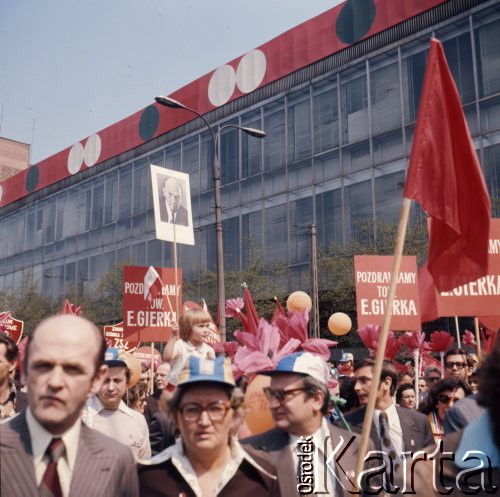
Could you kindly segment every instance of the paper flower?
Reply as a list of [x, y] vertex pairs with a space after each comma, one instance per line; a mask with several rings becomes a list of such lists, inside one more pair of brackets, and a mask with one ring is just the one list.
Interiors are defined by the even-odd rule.
[[448, 332], [444, 331], [434, 331], [430, 336], [430, 350], [437, 352], [443, 352], [450, 348], [453, 344], [455, 340]]
[[463, 333], [462, 341], [465, 345], [474, 346], [476, 345], [476, 343], [474, 335], [470, 330], [465, 330], [464, 335]]
[[417, 350], [421, 351], [419, 352], [429, 351], [429, 342], [426, 341], [426, 335], [421, 331], [416, 331], [414, 332], [407, 332], [402, 335], [399, 339], [400, 344], [406, 346], [410, 352]]
[[[377, 325], [368, 324], [358, 330], [358, 335], [365, 346], [371, 350], [371, 355], [375, 355], [380, 339], [381, 327]], [[392, 360], [396, 355], [400, 347], [400, 343], [393, 331], [389, 331], [387, 341], [384, 357]]]
[[234, 299], [230, 299], [226, 301], [226, 303], [225, 312], [227, 317], [239, 317], [239, 315], [244, 307], [244, 302], [242, 298], [236, 298]]
[[77, 305], [71, 303], [68, 299], [65, 299], [63, 307], [61, 314], [67, 314], [80, 315], [82, 312], [83, 307], [81, 306], [75, 306]]

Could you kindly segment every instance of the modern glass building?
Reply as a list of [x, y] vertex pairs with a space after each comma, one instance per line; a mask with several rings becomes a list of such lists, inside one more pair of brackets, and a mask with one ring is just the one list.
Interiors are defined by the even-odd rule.
[[[284, 261], [292, 268], [287, 290], [309, 287], [309, 240], [306, 235], [309, 224], [317, 224], [318, 244], [325, 249], [331, 241], [344, 242], [355, 236], [358, 220], [397, 222], [430, 39], [433, 35], [442, 41], [492, 197], [500, 197], [500, 3], [496, 0], [397, 0], [349, 0], [179, 90], [171, 96], [202, 113], [216, 128], [231, 124], [264, 129], [268, 136], [259, 141], [229, 127], [221, 131], [222, 207], [226, 268], [237, 269], [247, 266], [253, 257]], [[88, 289], [117, 261], [134, 260], [138, 265], [172, 266], [171, 244], [156, 239], [149, 167], [150, 163], [190, 174], [195, 246], [182, 246], [179, 263], [186, 279], [195, 279], [202, 268], [215, 268], [216, 256], [213, 173], [213, 142], [203, 122], [188, 113], [152, 105], [0, 184], [0, 290], [11, 290], [20, 284], [24, 270], [31, 270], [46, 296], [56, 299], [75, 284]], [[472, 193], [465, 202], [475, 201]]]

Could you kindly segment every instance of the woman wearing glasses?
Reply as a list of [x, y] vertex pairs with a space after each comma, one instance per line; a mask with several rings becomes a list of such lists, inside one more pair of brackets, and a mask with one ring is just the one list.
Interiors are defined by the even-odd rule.
[[257, 461], [243, 450], [234, 435], [243, 418], [243, 395], [235, 386], [229, 363], [222, 357], [211, 359], [202, 359], [190, 356], [178, 378], [177, 388], [167, 402], [166, 409], [171, 420], [181, 435], [175, 444], [147, 461], [141, 461], [139, 469], [140, 493], [141, 497], [164, 496], [238, 497], [275, 496], [280, 494], [274, 469], [265, 462]]
[[428, 390], [425, 402], [419, 407], [419, 411], [428, 415], [434, 437], [436, 443], [443, 439], [444, 433], [443, 425], [446, 412], [452, 407], [454, 403], [466, 396], [471, 395], [472, 391], [469, 385], [460, 379], [451, 377], [437, 382]]

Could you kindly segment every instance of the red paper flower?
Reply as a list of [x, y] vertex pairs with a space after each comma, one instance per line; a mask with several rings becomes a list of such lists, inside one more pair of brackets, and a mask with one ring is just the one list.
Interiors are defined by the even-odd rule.
[[453, 344], [455, 340], [448, 332], [444, 331], [434, 331], [430, 337], [430, 350], [437, 352], [443, 352], [450, 348]]
[[[378, 347], [381, 330], [381, 326], [377, 325], [368, 324], [358, 330], [358, 335], [365, 346], [371, 350], [372, 355], [374, 355]], [[389, 331], [387, 341], [384, 357], [393, 360], [400, 347], [399, 339], [395, 335], [393, 331]]]
[[462, 341], [465, 345], [474, 346], [476, 345], [475, 337], [473, 333], [469, 330], [465, 330], [464, 335], [463, 333]]
[[404, 345], [412, 352], [418, 349], [421, 353], [430, 349], [429, 342], [425, 341], [426, 335], [421, 331], [416, 331], [414, 332], [407, 332], [402, 335], [399, 339], [400, 344]]
[[63, 307], [61, 314], [67, 314], [80, 315], [82, 312], [83, 307], [81, 306], [75, 306], [77, 305], [71, 303], [68, 299], [65, 299]]

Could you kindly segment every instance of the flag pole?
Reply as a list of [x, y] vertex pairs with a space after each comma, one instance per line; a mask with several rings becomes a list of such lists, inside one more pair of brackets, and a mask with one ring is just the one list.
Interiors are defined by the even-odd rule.
[[155, 370], [154, 357], [154, 352], [155, 346], [154, 342], [151, 342], [151, 376], [152, 380], [149, 386], [150, 391], [151, 395], [154, 393], [154, 374]]
[[475, 317], [474, 320], [475, 331], [476, 343], [477, 355], [479, 360], [481, 360], [482, 351], [481, 349], [480, 334], [478, 317]]
[[455, 321], [455, 323], [457, 342], [458, 348], [461, 348], [461, 344], [460, 333], [459, 325], [458, 316], [456, 316], [454, 317]]
[[174, 241], [174, 267], [175, 289], [175, 299], [176, 319], [177, 323], [179, 319], [178, 312], [179, 314], [179, 304], [178, 299], [179, 295], [178, 288], [177, 262], [177, 253], [176, 230], [176, 226], [174, 223], [173, 227]]
[[359, 491], [360, 483], [358, 480], [363, 468], [364, 458], [368, 448], [371, 427], [373, 415], [375, 408], [377, 393], [379, 387], [389, 329], [392, 313], [392, 309], [403, 252], [405, 238], [411, 204], [411, 200], [407, 198], [403, 198], [399, 222], [390, 281], [386, 309], [382, 329], [380, 334], [373, 372], [372, 386], [370, 392], [365, 412], [361, 441], [356, 467], [356, 485]]

